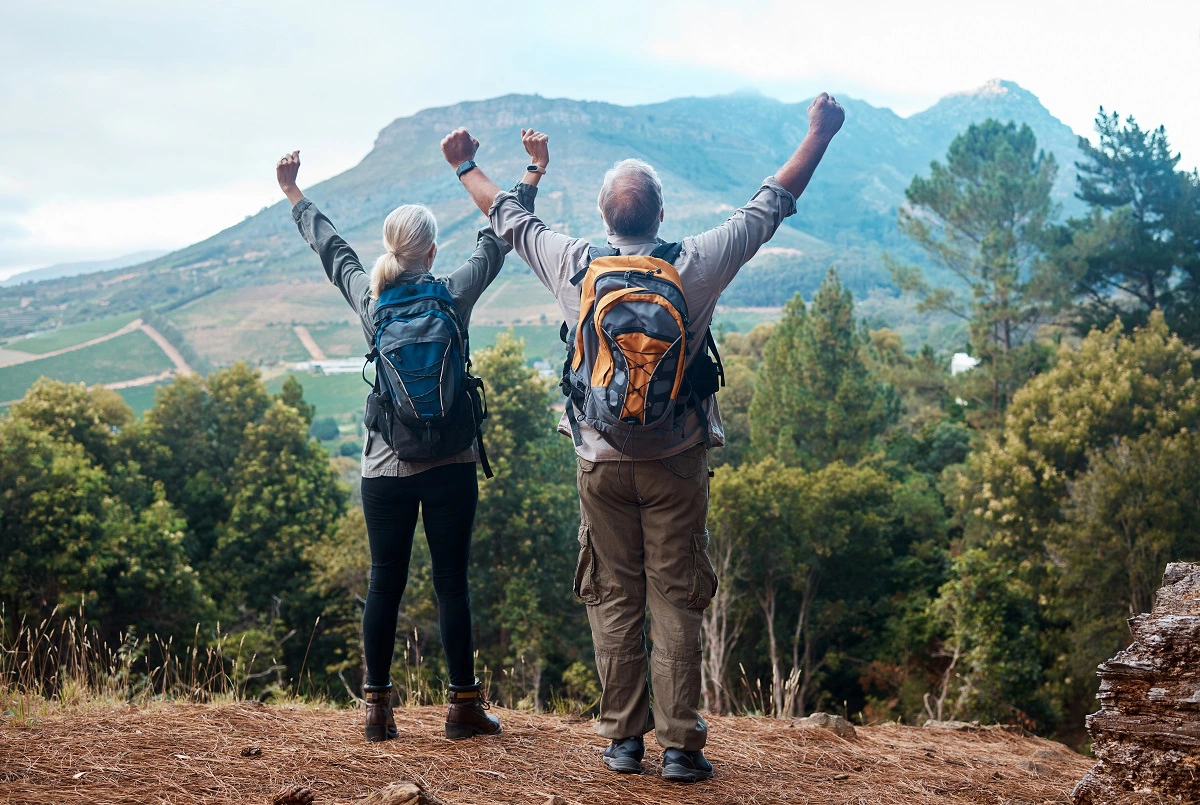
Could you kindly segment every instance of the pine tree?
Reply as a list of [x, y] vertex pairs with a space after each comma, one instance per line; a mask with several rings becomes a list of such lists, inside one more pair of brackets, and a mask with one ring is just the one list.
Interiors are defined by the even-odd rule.
[[994, 414], [1004, 411], [1013, 393], [1039, 365], [1040, 352], [1030, 345], [1038, 325], [1047, 318], [1049, 303], [1059, 289], [1041, 260], [1047, 223], [1056, 211], [1049, 195], [1058, 169], [1053, 156], [1039, 151], [1031, 128], [989, 120], [972, 126], [951, 143], [945, 164], [933, 162], [929, 178], [915, 177], [906, 191], [907, 206], [899, 212], [899, 228], [922, 248], [948, 281], [933, 281], [923, 269], [887, 260], [895, 281], [902, 290], [915, 293], [921, 299], [919, 311], [942, 310], [969, 322], [971, 350], [982, 362], [973, 377], [986, 377], [985, 389], [973, 395]]
[[1078, 327], [1083, 333], [1119, 318], [1127, 326], [1141, 326], [1156, 307], [1164, 312], [1167, 325], [1194, 345], [1200, 344], [1200, 212], [1200, 176], [1178, 170], [1180, 154], [1172, 153], [1164, 127], [1144, 131], [1131, 116], [1122, 123], [1116, 113], [1106, 114], [1102, 107], [1096, 119], [1099, 145], [1079, 138], [1085, 159], [1078, 164], [1079, 198], [1091, 207], [1088, 217], [1072, 221], [1062, 230], [1065, 243], [1057, 258], [1075, 276], [1075, 293], [1079, 300]]
[[750, 408], [750, 428], [753, 447], [760, 456], [774, 456], [787, 464], [816, 469], [837, 460], [852, 464], [871, 450], [877, 437], [894, 421], [898, 410], [894, 394], [870, 372], [864, 357], [870, 341], [865, 329], [854, 322], [852, 297], [831, 269], [808, 308], [798, 294], [784, 309], [784, 315], [767, 341]]

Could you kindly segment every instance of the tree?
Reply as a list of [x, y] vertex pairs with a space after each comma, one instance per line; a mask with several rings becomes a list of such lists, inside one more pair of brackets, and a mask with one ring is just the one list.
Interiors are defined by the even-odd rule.
[[336, 420], [332, 417], [325, 416], [317, 419], [311, 423], [310, 434], [322, 442], [336, 440], [340, 434], [340, 430]]
[[108, 491], [104, 472], [93, 464], [79, 443], [58, 440], [24, 419], [8, 415], [0, 420], [0, 597], [6, 617], [17, 620], [23, 615], [38, 621], [60, 604], [76, 607], [93, 596], [109, 559], [100, 548], [104, 518], [103, 501]]
[[497, 679], [496, 691], [511, 705], [523, 700], [536, 709], [542, 706], [546, 684], [582, 655], [588, 648], [586, 622], [572, 600], [570, 583], [556, 584], [547, 580], [571, 578], [577, 547], [575, 536], [578, 519], [570, 442], [555, 433], [555, 414], [549, 409], [549, 385], [525, 364], [523, 343], [509, 334], [500, 334], [494, 346], [480, 351], [475, 358], [479, 374], [486, 379], [489, 414], [483, 437], [496, 477], [480, 485], [480, 499], [473, 537], [472, 598], [480, 658], [507, 671]]
[[894, 394], [869, 371], [864, 356], [870, 342], [864, 328], [854, 323], [852, 298], [831, 269], [809, 308], [798, 295], [784, 308], [784, 316], [768, 337], [749, 412], [750, 431], [755, 452], [763, 456], [773, 456], [786, 463], [815, 469], [834, 461], [853, 463], [872, 450], [876, 439], [896, 417], [898, 410]]
[[1041, 259], [1047, 223], [1056, 211], [1049, 195], [1058, 169], [1053, 156], [1039, 150], [1031, 128], [990, 120], [972, 125], [951, 143], [945, 164], [933, 162], [929, 178], [915, 177], [906, 191], [907, 206], [899, 210], [899, 228], [921, 248], [951, 283], [935, 283], [922, 269], [889, 261], [894, 280], [902, 290], [914, 293], [921, 299], [919, 311], [944, 310], [970, 323], [971, 351], [982, 361], [977, 377], [984, 376], [986, 391], [974, 395], [996, 415], [1003, 411], [1017, 387], [1038, 368], [1039, 354], [1031, 342], [1057, 291], [1057, 284]]
[[104, 550], [109, 557], [104, 579], [98, 586], [98, 600], [89, 615], [102, 625], [101, 634], [111, 640], [118, 638], [117, 631], [132, 627], [140, 637], [186, 635], [200, 623], [210, 622], [214, 613], [198, 572], [190, 566], [184, 549], [185, 521], [167, 500], [161, 483], [154, 483], [152, 503], [136, 512], [123, 500], [113, 497], [105, 499]]
[[723, 333], [719, 339], [726, 384], [719, 394], [718, 399], [725, 435], [725, 447], [709, 452], [710, 466], [739, 465], [746, 459], [751, 447], [749, 411], [755, 391], [756, 374], [763, 357], [763, 351], [774, 325], [770, 323], [759, 323], [748, 333]]
[[71, 441], [81, 446], [94, 464], [108, 470], [122, 457], [116, 443], [116, 433], [133, 425], [133, 412], [115, 392], [99, 387], [89, 390], [81, 383], [73, 384], [39, 378], [28, 390], [24, 398], [13, 405], [11, 412], [14, 418], [23, 420], [59, 441]]
[[[149, 483], [126, 457], [116, 422], [131, 430], [129, 408], [110, 392], [95, 393], [74, 385], [42, 380], [0, 424], [0, 550], [7, 558], [0, 568], [0, 600], [8, 616], [42, 618], [57, 605], [79, 608], [103, 639], [116, 640], [123, 631], [133, 627], [140, 635], [184, 633], [210, 612], [197, 575], [181, 550], [185, 523], [165, 498], [161, 485]], [[112, 467], [110, 476], [99, 463], [101, 457]]]
[[1191, 429], [1168, 435], [1150, 433], [1134, 438], [1119, 436], [1109, 445], [1089, 452], [1086, 469], [1068, 484], [1063, 517], [1050, 528], [1045, 547], [1057, 577], [1056, 614], [1070, 621], [1061, 672], [1064, 679], [1088, 681], [1078, 693], [1063, 691], [1069, 700], [1087, 699], [1096, 663], [1128, 645], [1128, 617], [1150, 611], [1167, 562], [1200, 557], [1200, 522], [1195, 515], [1200, 509], [1200, 435]]
[[1102, 107], [1096, 119], [1099, 145], [1080, 137], [1084, 160], [1078, 163], [1079, 198], [1090, 206], [1090, 214], [1061, 228], [1058, 259], [1073, 276], [1080, 309], [1077, 324], [1083, 333], [1119, 318], [1128, 327], [1144, 325], [1153, 309], [1162, 309], [1168, 326], [1193, 344], [1200, 344], [1200, 194], [1200, 175], [1177, 170], [1180, 154], [1172, 153], [1164, 127], [1144, 131], [1131, 116], [1122, 123], [1116, 113], [1106, 114]]
[[[1029, 629], [996, 633], [982, 620], [968, 621], [965, 630], [995, 636], [976, 676], [1003, 679], [1012, 657], [1025, 656], [1029, 635], [1037, 635], [1039, 673], [1046, 676], [1044, 686], [1033, 692], [1026, 671], [1021, 682], [1000, 690], [994, 699], [1026, 712], [1040, 712], [1042, 724], [1056, 710], [1068, 728], [1078, 728], [1094, 694], [1094, 676], [1079, 673], [1111, 655], [1114, 640], [1124, 640], [1118, 620], [1146, 604], [1162, 562], [1186, 558], [1196, 548], [1194, 528], [1181, 518], [1195, 494], [1192, 469], [1166, 461], [1184, 461], [1195, 445], [1190, 436], [1200, 424], [1200, 390], [1192, 350], [1168, 330], [1162, 313], [1155, 311], [1145, 327], [1126, 335], [1120, 321], [1087, 336], [1077, 350], [1061, 347], [1056, 367], [1032, 380], [1014, 396], [1002, 431], [990, 436], [946, 486], [963, 530], [963, 553], [977, 558], [956, 567], [959, 586], [1002, 585], [1014, 611], [1022, 612]], [[1102, 634], [1106, 639], [1077, 642], [1074, 636]]]
[[294, 375], [289, 374], [283, 382], [280, 392], [275, 398], [296, 410], [307, 425], [312, 425], [317, 407], [306, 402], [303, 396], [303, 389], [301, 384]]
[[156, 392], [156, 404], [145, 414], [146, 439], [152, 447], [146, 454], [147, 473], [163, 483], [168, 498], [183, 514], [189, 525], [185, 545], [192, 566], [201, 567], [209, 561], [216, 546], [219, 526], [230, 517], [233, 496], [228, 481], [242, 452], [247, 426], [259, 421], [272, 402], [257, 372], [243, 362], [201, 378], [190, 375], [178, 377]]
[[303, 559], [305, 549], [331, 532], [344, 512], [346, 496], [330, 466], [327, 453], [307, 436], [304, 420], [295, 409], [277, 400], [266, 412], [261, 422], [247, 425], [242, 450], [229, 479], [231, 509], [228, 520], [222, 526], [214, 560], [207, 569], [213, 577], [222, 580], [214, 593], [228, 617], [237, 617], [240, 608], [261, 614], [272, 610], [274, 599], [285, 600], [305, 587], [308, 568]]
[[[769, 656], [771, 714], [781, 718], [804, 713], [813, 696], [821, 669], [828, 661], [827, 642], [866, 590], [862, 577], [876, 571], [889, 550], [885, 529], [890, 503], [886, 478], [868, 466], [850, 467], [838, 461], [811, 474], [769, 458], [757, 464], [718, 469], [713, 480], [710, 523], [718, 546], [736, 543], [745, 563], [744, 587], [757, 603]], [[706, 664], [714, 667], [713, 653], [728, 651], [722, 644], [706, 646]], [[715, 666], [709, 675], [709, 685], [722, 684]], [[790, 667], [784, 667], [786, 653], [790, 653]]]

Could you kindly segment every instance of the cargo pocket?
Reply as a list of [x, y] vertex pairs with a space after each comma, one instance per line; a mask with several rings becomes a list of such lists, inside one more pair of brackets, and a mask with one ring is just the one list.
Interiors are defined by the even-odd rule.
[[599, 594], [596, 581], [596, 566], [591, 537], [590, 527], [585, 524], [581, 524], [578, 534], [580, 548], [574, 584], [574, 592], [577, 598], [585, 604], [591, 606], [599, 603]]
[[688, 609], [702, 610], [706, 608], [716, 592], [718, 583], [715, 570], [708, 553], [709, 535], [707, 529], [701, 529], [692, 532], [691, 540], [693, 567], [692, 582], [688, 604]]
[[692, 448], [682, 453], [661, 459], [661, 463], [674, 474], [682, 478], [693, 478], [705, 464], [706, 454], [703, 449]]

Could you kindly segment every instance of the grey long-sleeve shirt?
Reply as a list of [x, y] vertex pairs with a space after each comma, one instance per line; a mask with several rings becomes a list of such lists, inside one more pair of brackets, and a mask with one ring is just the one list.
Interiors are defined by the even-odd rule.
[[[773, 177], [768, 177], [749, 201], [721, 225], [681, 241], [682, 252], [675, 264], [687, 301], [692, 330], [697, 336], [691, 347], [701, 344], [700, 337], [709, 327], [720, 295], [740, 270], [774, 234], [785, 218], [796, 212], [796, 198]], [[580, 289], [569, 280], [588, 264], [589, 241], [553, 232], [510, 192], [497, 193], [488, 216], [493, 230], [510, 244], [556, 298], [565, 321], [577, 324], [580, 311]], [[576, 447], [579, 457], [592, 461], [616, 461], [623, 458], [656, 459], [680, 453], [705, 439], [702, 419], [693, 411], [686, 417], [682, 440], [667, 449], [644, 455], [629, 450], [624, 454], [581, 420], [582, 445]], [[625, 255], [649, 255], [661, 241], [610, 236], [608, 243]], [[709, 439], [713, 445], [724, 445], [724, 433], [715, 396], [705, 401]], [[561, 433], [571, 435], [565, 415], [558, 426]], [[698, 352], [690, 348], [686, 359], [690, 362]]]
[[[370, 293], [370, 277], [354, 250], [338, 233], [331, 221], [306, 197], [293, 207], [292, 215], [301, 235], [320, 258], [326, 274], [358, 316], [368, 348], [374, 346], [375, 330], [373, 319], [375, 302]], [[479, 298], [499, 273], [511, 246], [495, 235], [490, 227], [479, 231], [475, 250], [466, 262], [441, 280], [446, 284], [465, 325], [469, 327], [472, 310]], [[382, 437], [369, 435], [364, 446], [361, 469], [363, 477], [395, 476], [400, 477], [411, 476], [431, 468], [448, 464], [474, 462], [479, 458], [475, 444], [458, 454], [429, 462], [404, 461], [398, 458]], [[517, 203], [532, 211], [537, 188], [521, 182], [511, 193]], [[429, 273], [402, 278], [400, 282], [413, 282], [431, 279]]]

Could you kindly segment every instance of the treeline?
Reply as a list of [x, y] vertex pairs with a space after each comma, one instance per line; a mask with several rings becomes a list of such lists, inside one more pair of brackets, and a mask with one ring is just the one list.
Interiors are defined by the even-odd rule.
[[[1102, 114], [1099, 145], [1087, 151], [1079, 196], [1091, 206], [1087, 217], [1056, 225], [1048, 193], [1056, 167], [1025, 128], [989, 122], [971, 128], [910, 188], [900, 227], [958, 284], [945, 285], [895, 261], [890, 267], [925, 309], [947, 310], [967, 321], [976, 368], [951, 377], [945, 357], [926, 347], [912, 354], [890, 330], [867, 331], [837, 273], [831, 270], [809, 303], [796, 295], [779, 322], [723, 339], [728, 385], [720, 396], [728, 445], [713, 453], [709, 546], [722, 583], [704, 621], [704, 704], [712, 710], [789, 716], [821, 708], [868, 720], [974, 719], [1013, 723], [1080, 742], [1083, 715], [1094, 708], [1095, 666], [1123, 646], [1129, 614], [1147, 610], [1165, 562], [1200, 558], [1200, 386], [1197, 382], [1197, 255], [1200, 251], [1200, 180], [1178, 169], [1163, 134]], [[347, 696], [362, 681], [359, 621], [370, 566], [362, 517], [310, 429], [314, 412], [294, 379], [271, 397], [255, 372], [241, 365], [200, 378], [179, 378], [159, 391], [153, 408], [139, 422], [115, 393], [41, 380], [0, 422], [0, 593], [5, 639], [59, 607], [79, 610], [111, 643], [154, 634], [241, 646], [245, 689]], [[506, 705], [589, 710], [598, 693], [586, 616], [571, 594], [578, 521], [571, 442], [555, 434], [550, 384], [525, 366], [519, 341], [504, 337], [475, 358], [488, 386], [487, 446], [498, 476], [483, 485], [473, 547], [472, 590], [479, 654], [497, 699]], [[418, 535], [393, 678], [410, 699], [435, 696], [445, 678], [427, 548]]]

